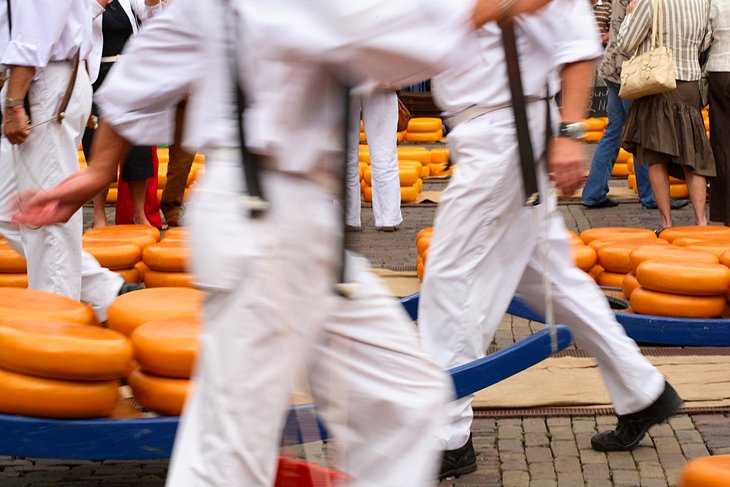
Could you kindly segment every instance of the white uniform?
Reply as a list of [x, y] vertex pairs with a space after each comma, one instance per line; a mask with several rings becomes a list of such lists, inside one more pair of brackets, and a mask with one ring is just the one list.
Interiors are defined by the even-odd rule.
[[[185, 407], [168, 478], [171, 486], [271, 486], [278, 442], [294, 379], [304, 373], [308, 377], [315, 403], [344, 453], [341, 467], [355, 478], [353, 486], [419, 486], [431, 484], [437, 461], [435, 435], [441, 407], [447, 396], [443, 372], [419, 351], [417, 334], [399, 304], [358, 258], [348, 258], [349, 280], [360, 285], [352, 298], [345, 300], [334, 296], [342, 235], [338, 225], [338, 208], [332, 204], [341, 168], [342, 93], [329, 70], [335, 70], [355, 81], [369, 77], [388, 85], [409, 83], [469, 54], [469, 21], [473, 1], [375, 0], [364, 2], [277, 0], [233, 2], [243, 18], [237, 49], [250, 103], [245, 119], [251, 149], [263, 155], [267, 168], [262, 174], [262, 187], [272, 207], [261, 219], [250, 219], [240, 199], [244, 186], [232, 113], [229, 58], [225, 45], [223, 21], [236, 14], [216, 1], [178, 0], [134, 37], [97, 96], [102, 115], [124, 136], [140, 145], [172, 135], [172, 126], [145, 124], [148, 115], [168, 112], [190, 90], [184, 146], [206, 153], [206, 176], [189, 207], [193, 266], [198, 283], [210, 292], [204, 307], [205, 323], [193, 391]], [[412, 38], [429, 47], [413, 52]]]
[[[28, 139], [21, 145], [12, 145], [3, 137], [0, 149], [0, 167], [4, 176], [0, 184], [0, 232], [18, 252], [27, 258], [29, 287], [83, 300], [93, 304], [100, 320], [106, 319], [106, 308], [116, 296], [124, 280], [120, 276], [100, 267], [93, 257], [81, 251], [82, 215], [80, 210], [66, 223], [37, 229], [23, 228], [19, 229], [10, 223], [11, 212], [10, 205], [18, 191], [27, 189], [50, 188], [78, 170], [77, 148], [89, 115], [91, 100], [90, 81], [82, 62], [66, 112], [66, 118], [61, 125], [54, 121], [32, 128]], [[32, 123], [44, 122], [54, 116], [70, 79], [73, 55], [78, 51], [83, 62], [92, 51], [92, 18], [98, 13], [99, 5], [89, 0], [62, 2], [40, 0], [31, 2], [12, 1], [12, 38], [0, 37], [3, 65], [35, 66], [36, 73], [28, 92]], [[3, 8], [0, 31], [8, 33], [7, 12]], [[1, 92], [4, 100], [7, 87]]]
[[347, 225], [361, 227], [361, 215], [360, 180], [358, 168], [359, 151], [360, 116], [361, 112], [370, 155], [372, 178], [372, 207], [376, 227], [396, 227], [403, 221], [400, 206], [400, 187], [396, 135], [398, 119], [398, 101], [396, 91], [375, 91], [369, 94], [353, 97], [349, 134], [350, 135], [347, 172]]
[[[539, 168], [542, 204], [532, 210], [523, 206], [524, 196], [512, 108], [502, 109], [457, 125], [449, 134], [450, 153], [457, 167], [439, 205], [420, 302], [419, 325], [423, 347], [445, 369], [483, 357], [515, 291], [526, 297], [531, 306], [542, 312], [545, 308], [540, 254], [538, 246], [539, 234], [545, 235], [549, 244], [549, 273], [552, 283], [556, 321], [570, 326], [577, 344], [596, 357], [617, 413], [621, 415], [641, 410], [655, 401], [665, 387], [662, 375], [641, 355], [638, 348], [615, 320], [603, 294], [587, 274], [575, 267], [570, 253], [563, 219], [556, 208], [556, 199], [550, 187], [543, 162]], [[597, 58], [601, 53], [594, 21], [588, 2], [577, 0], [555, 0], [536, 14], [519, 18], [515, 27], [520, 54], [524, 91], [527, 96], [544, 96], [551, 71], [567, 63]], [[473, 105], [486, 107], [511, 101], [500, 31], [494, 22], [478, 30], [483, 53], [462, 68], [434, 78], [432, 86], [436, 100], [450, 116]], [[443, 450], [458, 449], [467, 442], [472, 418], [471, 397], [449, 403], [447, 424], [438, 435]], [[539, 157], [544, 152], [546, 107], [545, 101], [528, 104], [528, 115], [535, 154]], [[555, 106], [551, 109], [553, 121], [559, 117]]]

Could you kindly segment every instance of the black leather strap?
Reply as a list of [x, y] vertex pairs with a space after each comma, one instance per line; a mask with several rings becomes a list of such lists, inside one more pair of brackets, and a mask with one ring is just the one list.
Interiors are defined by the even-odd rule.
[[[508, 19], [500, 22], [507, 67], [507, 71], [512, 99], [512, 104], [515, 121], [522, 172], [522, 177], [525, 194], [524, 206], [534, 206], [540, 204], [540, 198], [537, 179], [537, 172], [526, 111], [526, 106], [520, 71], [519, 58], [512, 20]], [[550, 115], [548, 111], [548, 120]]]

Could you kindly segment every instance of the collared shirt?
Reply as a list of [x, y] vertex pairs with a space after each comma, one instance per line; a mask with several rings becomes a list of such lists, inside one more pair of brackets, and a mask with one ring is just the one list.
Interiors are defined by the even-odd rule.
[[711, 0], [711, 18], [712, 40], [710, 55], [707, 65], [707, 71], [714, 72], [730, 72], [730, 0]]
[[[554, 82], [555, 72], [560, 70], [563, 65], [579, 61], [598, 59], [602, 52], [599, 36], [590, 4], [585, 0], [554, 0], [535, 14], [521, 16], [516, 19], [515, 28], [522, 72], [522, 84], [526, 96], [544, 96], [549, 79]], [[431, 81], [434, 99], [448, 117], [473, 106], [489, 107], [510, 102], [511, 98], [500, 28], [493, 21], [477, 30], [481, 51], [479, 55], [469, 58], [467, 62], [454, 69], [437, 76]]]
[[[305, 2], [298, 0], [242, 0], [234, 2], [242, 19], [234, 48], [251, 103], [245, 117], [248, 144], [254, 152], [266, 155], [281, 171], [304, 172], [317, 168], [332, 171], [340, 164], [345, 97], [334, 77], [335, 72], [353, 84], [369, 78], [388, 86], [412, 84], [477, 53], [471, 23], [474, 0], [370, 0], [363, 2], [328, 0]], [[225, 19], [236, 20], [236, 12], [221, 11], [222, 2], [201, 2], [197, 0], [175, 0], [162, 14], [147, 22], [141, 32], [132, 38], [96, 98], [103, 116], [126, 138], [141, 145], [171, 141], [173, 120], [171, 108], [190, 90], [183, 146], [205, 152], [216, 148], [238, 146], [231, 85], [232, 58], [227, 47]], [[168, 124], [150, 123], [150, 114], [169, 112]]]
[[[709, 47], [711, 32], [708, 27], [709, 17], [708, 0], [663, 0], [664, 24], [663, 40], [665, 46], [671, 49], [676, 72], [676, 79], [684, 81], [698, 81], [701, 77], [701, 71], [699, 63], [699, 53]], [[651, 46], [651, 34], [653, 14], [653, 2], [649, 0], [639, 0], [634, 12], [626, 16], [619, 33], [619, 48], [631, 56], [638, 52], [647, 52]]]
[[599, 70], [601, 77], [605, 80], [620, 84], [621, 67], [623, 63], [628, 57], [618, 48], [618, 41], [619, 31], [626, 15], [626, 10], [630, 0], [613, 0], [612, 5], [612, 12], [610, 24], [610, 37]]
[[[41, 70], [51, 62], [72, 59], [78, 50], [81, 61], [87, 58], [92, 48], [92, 19], [95, 14], [89, 0], [11, 0], [12, 32], [8, 43], [0, 46], [2, 65], [31, 66]], [[0, 31], [9, 32], [7, 11], [3, 9], [0, 25]]]

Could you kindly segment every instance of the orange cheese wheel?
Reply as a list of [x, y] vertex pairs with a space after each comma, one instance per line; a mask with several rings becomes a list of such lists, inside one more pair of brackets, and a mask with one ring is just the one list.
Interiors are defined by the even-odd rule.
[[419, 178], [414, 185], [418, 192], [419, 193], [422, 191], [423, 187], [423, 180]]
[[156, 240], [149, 234], [141, 232], [135, 232], [121, 231], [119, 232], [109, 232], [105, 234], [96, 234], [88, 235], [88, 231], [83, 237], [83, 242], [92, 241], [102, 241], [109, 240], [117, 242], [124, 242], [136, 245], [141, 251], [149, 245], [156, 243]]
[[407, 133], [418, 132], [432, 132], [436, 131], [441, 130], [442, 126], [442, 119], [433, 117], [414, 117], [409, 120], [407, 131]]
[[[629, 240], [600, 246], [597, 251], [598, 261], [600, 265], [610, 272], [625, 274], [632, 271], [630, 256], [633, 251], [645, 245], [652, 245], [652, 240], [645, 239], [633, 240]], [[668, 247], [668, 244], [663, 244]]]
[[[418, 170], [407, 163], [401, 166], [399, 161], [399, 176], [400, 186], [413, 186], [420, 177], [420, 164], [416, 161], [411, 161], [418, 164]], [[367, 185], [372, 186], [372, 171], [369, 166], [363, 173], [363, 179]]]
[[628, 299], [630, 299], [631, 295], [634, 290], [640, 286], [639, 282], [636, 277], [633, 273], [626, 274], [622, 283], [622, 287], [623, 295]]
[[418, 255], [422, 255], [426, 249], [430, 246], [432, 235], [424, 234], [424, 236], [417, 240], [417, 251]]
[[449, 158], [450, 152], [448, 148], [439, 148], [437, 147], [430, 150], [431, 156], [430, 163], [444, 163], [448, 162]]
[[396, 136], [396, 140], [399, 142], [403, 142], [405, 140], [405, 136], [406, 132], [404, 131], [400, 132], [397, 132]]
[[681, 262], [672, 262], [657, 260], [649, 260], [641, 263], [636, 270], [636, 277], [643, 288], [654, 291], [694, 296], [716, 296], [724, 294], [730, 287], [730, 269], [720, 264], [691, 263]]
[[688, 461], [683, 467], [679, 475], [679, 487], [726, 487], [730, 486], [730, 455], [718, 455], [695, 458]]
[[417, 243], [421, 238], [428, 236], [432, 236], [433, 234], [433, 227], [427, 227], [425, 228], [420, 230], [417, 235], [416, 239]]
[[684, 248], [704, 251], [709, 252], [719, 257], [726, 251], [730, 250], [730, 240], [725, 240], [723, 241], [718, 240], [714, 241], [709, 241], [697, 242], [689, 245]]
[[598, 277], [601, 274], [606, 271], [599, 265], [595, 265], [589, 272], [589, 274], [593, 279], [597, 281]]
[[672, 241], [672, 245], [683, 247], [687, 247], [694, 244], [707, 242], [710, 243], [715, 243], [730, 244], [730, 238], [719, 236], [708, 236], [706, 237], [700, 236], [696, 237], [682, 237], [676, 238]]
[[0, 243], [0, 273], [6, 273], [21, 274], [27, 272], [26, 260], [11, 247], [6, 243]]
[[144, 323], [161, 318], [179, 316], [196, 316], [200, 313], [205, 293], [199, 290], [180, 287], [164, 287], [160, 288], [145, 289], [124, 294], [115, 299], [108, 309], [108, 326], [129, 336], [135, 328]]
[[399, 160], [401, 159], [414, 160], [418, 161], [422, 164], [429, 164], [431, 161], [431, 153], [428, 149], [424, 147], [417, 146], [415, 147], [397, 147], [397, 155]]
[[194, 164], [204, 164], [206, 159], [205, 160], [205, 155], [201, 153], [196, 153], [194, 157]]
[[175, 287], [190, 288], [194, 288], [194, 277], [192, 274], [183, 272], [165, 272], [149, 270], [145, 272], [144, 284], [148, 288]]
[[421, 171], [420, 175], [422, 179], [430, 177], [431, 173], [430, 168], [430, 164], [428, 165], [424, 165], [421, 167]]
[[157, 228], [148, 225], [134, 224], [121, 224], [97, 228], [93, 228], [85, 232], [84, 235], [89, 237], [104, 236], [106, 240], [114, 240], [111, 236], [127, 233], [144, 233], [153, 237], [156, 241], [160, 241], [160, 232]]
[[593, 240], [587, 245], [598, 252], [602, 247], [610, 245], [621, 244], [634, 244], [638, 246], [643, 245], [655, 244], [668, 245], [669, 243], [662, 239], [659, 239], [655, 237], [633, 238], [634, 237], [625, 238], [604, 238]]
[[143, 282], [145, 274], [149, 269], [144, 263], [143, 261], [139, 261], [134, 267], [138, 274], [139, 280]]
[[631, 189], [637, 192], [637, 187], [636, 176], [633, 174], [629, 174], [629, 176], [627, 176], [627, 186]]
[[132, 390], [135, 400], [144, 407], [163, 415], [176, 416], [181, 414], [187, 394], [191, 386], [191, 380], [161, 377], [145, 373], [137, 367], [128, 377], [128, 382]]
[[629, 172], [628, 167], [626, 163], [615, 163], [611, 172], [610, 176], [615, 177], [627, 177], [629, 176]]
[[0, 369], [0, 413], [55, 418], [91, 418], [108, 416], [119, 401], [119, 380], [99, 381], [68, 381], [28, 376]]
[[419, 280], [422, 280], [424, 275], [425, 265], [423, 260], [421, 256], [417, 256], [417, 276]]
[[131, 341], [119, 332], [99, 327], [58, 321], [40, 320], [16, 320], [0, 324], [0, 368], [34, 376], [57, 379], [93, 381], [121, 378], [130, 371], [133, 352]]
[[721, 237], [730, 239], [730, 227], [718, 226], [685, 226], [683, 227], [673, 227], [664, 229], [660, 234], [660, 238], [664, 239], [671, 242], [678, 238], [684, 237], [705, 238], [717, 238]]
[[670, 184], [669, 188], [669, 192], [670, 198], [677, 199], [685, 199], [689, 197], [689, 191], [687, 186], [684, 182], [680, 184]]
[[28, 278], [27, 274], [23, 273], [0, 273], [0, 287], [28, 288]]
[[639, 287], [632, 292], [630, 301], [633, 311], [640, 314], [659, 316], [669, 316], [683, 318], [702, 318], [706, 319], [718, 317], [724, 312], [726, 301], [724, 296], [703, 297], [693, 296], [686, 296], [652, 291]]
[[370, 186], [365, 185], [364, 187], [361, 187], [364, 202], [372, 203], [372, 187]]
[[405, 138], [407, 142], [416, 143], [435, 143], [440, 141], [443, 137], [443, 132], [440, 128], [439, 130], [430, 132], [406, 132]]
[[128, 269], [120, 269], [113, 271], [122, 276], [125, 281], [131, 283], [138, 283], [143, 282], [138, 271], [136, 268], [132, 268]]
[[183, 226], [169, 228], [165, 233], [163, 238], [161, 241], [167, 240], [171, 241], [175, 240], [178, 241], [183, 240], [181, 241], [189, 240], [190, 232], [188, 228]]
[[136, 245], [132, 243], [108, 240], [101, 240], [87, 239], [83, 241], [83, 249], [94, 257], [98, 261], [101, 266], [112, 270], [123, 269], [131, 269], [140, 259], [141, 255], [140, 248]]
[[177, 378], [190, 378], [198, 348], [202, 327], [197, 317], [175, 317], [158, 319], [144, 324], [135, 329], [131, 336], [135, 358], [144, 371], [159, 376]]
[[[630, 156], [626, 163], [630, 174], [631, 175], [635, 175], [635, 164], [633, 156]], [[635, 177], [634, 180], [635, 182]]]
[[624, 279], [626, 274], [622, 273], [617, 273], [605, 271], [598, 276], [597, 281], [598, 285], [605, 287], [622, 288]]
[[190, 250], [185, 242], [172, 240], [167, 242], [163, 241], [162, 242], [150, 245], [145, 248], [143, 254], [143, 261], [150, 270], [165, 272], [184, 272], [187, 268], [190, 257]]
[[419, 191], [418, 187], [414, 186], [403, 186], [400, 188], [401, 198], [401, 203], [412, 203], [416, 201], [418, 197]]
[[107, 193], [106, 200], [105, 198], [105, 203], [109, 204], [113, 204], [116, 203], [118, 195], [118, 189], [115, 187], [110, 187]]
[[627, 164], [632, 157], [631, 153], [621, 148], [617, 156], [616, 162], [619, 163]]
[[647, 260], [657, 260], [681, 262], [719, 263], [718, 258], [710, 253], [702, 251], [683, 248], [671, 245], [644, 245], [631, 252], [630, 258], [631, 266], [631, 271], [635, 272], [637, 267], [643, 262]]
[[615, 239], [624, 238], [648, 238], [655, 237], [654, 231], [642, 228], [620, 227], [600, 227], [585, 230], [580, 233], [580, 238], [587, 244], [594, 240], [611, 238]]
[[600, 141], [604, 134], [604, 132], [602, 131], [589, 131], [584, 134], [583, 140], [587, 142], [596, 142]]
[[577, 233], [571, 230], [566, 230], [566, 233], [571, 244], [584, 245], [584, 242], [580, 238]]
[[95, 324], [97, 320], [92, 307], [66, 297], [37, 290], [6, 287], [8, 288], [0, 288], [0, 323], [12, 320], [23, 319], [58, 320], [83, 324]]
[[577, 267], [586, 272], [589, 272], [595, 265], [597, 261], [596, 252], [591, 248], [584, 245], [579, 245], [571, 244], [570, 247], [571, 254]]

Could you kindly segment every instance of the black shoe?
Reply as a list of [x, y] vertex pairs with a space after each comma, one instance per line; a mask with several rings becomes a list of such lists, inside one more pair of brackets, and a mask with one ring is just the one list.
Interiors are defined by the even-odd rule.
[[689, 200], [685, 199], [675, 199], [671, 200], [670, 205], [671, 209], [680, 209], [685, 207], [689, 204]]
[[615, 430], [601, 432], [591, 439], [592, 449], [599, 451], [629, 451], [634, 449], [653, 425], [660, 423], [672, 416], [679, 410], [683, 403], [681, 398], [669, 383], [665, 381], [665, 389], [656, 401], [642, 411], [625, 415], [618, 417], [618, 424]]
[[457, 477], [477, 471], [477, 465], [476, 456], [473, 445], [471, 433], [466, 444], [458, 449], [444, 451], [443, 454], [439, 479], [440, 481], [450, 477]]
[[363, 230], [363, 228], [361, 226], [345, 225], [346, 232], [362, 232]]
[[590, 209], [607, 208], [619, 206], [619, 202], [613, 199], [607, 197], [607, 198], [602, 201], [598, 203], [593, 204], [589, 204], [583, 203], [583, 207]]
[[125, 281], [118, 291], [118, 296], [131, 292], [144, 289], [145, 288], [143, 284], [134, 283], [128, 282]]

